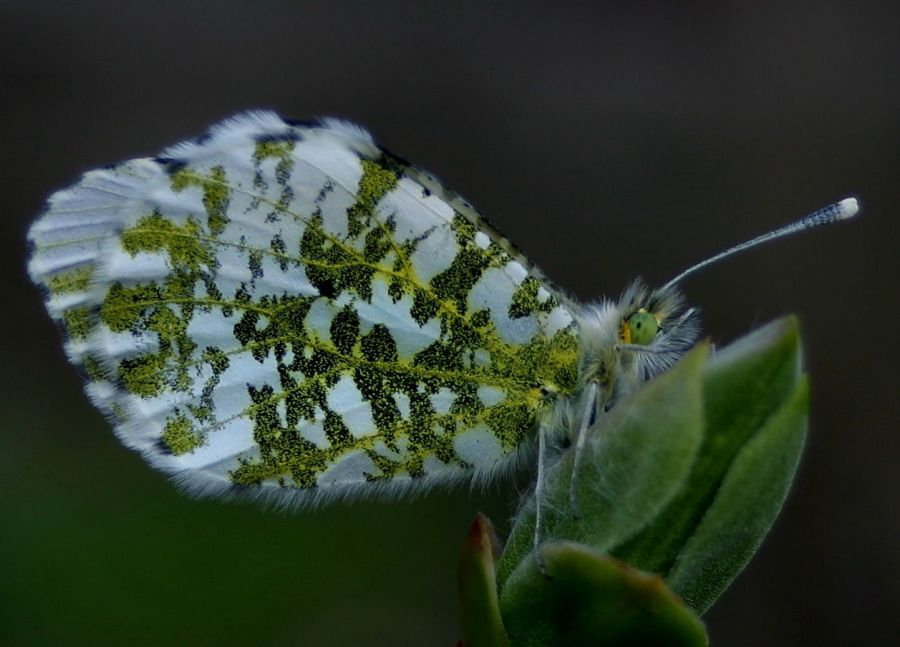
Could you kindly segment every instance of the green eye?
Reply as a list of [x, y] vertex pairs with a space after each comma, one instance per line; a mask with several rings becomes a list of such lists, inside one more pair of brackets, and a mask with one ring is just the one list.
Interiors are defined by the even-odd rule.
[[627, 319], [627, 325], [630, 332], [631, 343], [639, 345], [649, 345], [654, 339], [659, 329], [659, 325], [655, 317], [650, 313], [644, 310], [640, 310]]

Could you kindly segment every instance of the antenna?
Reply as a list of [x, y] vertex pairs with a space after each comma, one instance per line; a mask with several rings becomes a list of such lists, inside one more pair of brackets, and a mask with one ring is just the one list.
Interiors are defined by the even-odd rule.
[[704, 260], [690, 267], [665, 284], [660, 290], [666, 290], [679, 283], [686, 277], [707, 266], [729, 256], [769, 241], [809, 229], [820, 226], [851, 218], [857, 214], [859, 209], [857, 200], [853, 198], [848, 198], [818, 210], [795, 222], [732, 247], [722, 252]]

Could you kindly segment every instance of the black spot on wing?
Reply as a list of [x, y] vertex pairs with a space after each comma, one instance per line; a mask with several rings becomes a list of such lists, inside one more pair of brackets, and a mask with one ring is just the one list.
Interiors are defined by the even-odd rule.
[[157, 157], [153, 160], [161, 166], [168, 175], [174, 175], [187, 167], [187, 162], [184, 158], [166, 157]]
[[359, 316], [351, 306], [347, 306], [335, 316], [330, 327], [330, 335], [333, 343], [339, 352], [345, 355], [351, 355], [360, 333], [360, 323]]
[[285, 142], [297, 142], [302, 141], [303, 137], [297, 130], [292, 129], [287, 131], [278, 133], [264, 133], [256, 136], [254, 140], [257, 144], [261, 144]]
[[405, 171], [413, 165], [403, 158], [392, 153], [384, 148], [379, 146], [380, 155], [372, 160], [383, 169], [393, 172], [399, 178], [405, 176]]

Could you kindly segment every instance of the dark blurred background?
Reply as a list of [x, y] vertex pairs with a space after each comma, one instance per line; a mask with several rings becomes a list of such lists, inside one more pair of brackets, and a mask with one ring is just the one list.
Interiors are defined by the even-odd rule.
[[636, 274], [661, 283], [694, 261], [848, 195], [860, 196], [865, 217], [733, 258], [685, 282], [689, 298], [704, 310], [707, 331], [720, 345], [781, 314], [800, 314], [813, 388], [811, 433], [800, 472], [782, 516], [754, 561], [705, 618], [716, 645], [893, 645], [900, 634], [900, 436], [898, 432], [898, 213], [900, 202], [900, 5], [894, 2], [717, 3], [688, 9], [606, 6], [602, 3], [238, 2], [4, 2], [0, 4], [0, 187], [5, 207], [1, 222], [4, 292], [0, 459], [0, 642], [7, 644], [452, 645], [457, 638], [454, 570], [458, 547], [476, 510], [484, 510], [505, 531], [520, 482], [487, 493], [441, 492], [413, 502], [356, 504], [297, 514], [187, 498], [120, 444], [85, 398], [25, 270], [25, 230], [47, 196], [93, 167], [155, 152], [236, 111], [263, 106], [293, 117], [342, 116], [368, 126], [386, 147], [434, 172], [469, 198], [559, 283], [584, 300], [617, 293]]

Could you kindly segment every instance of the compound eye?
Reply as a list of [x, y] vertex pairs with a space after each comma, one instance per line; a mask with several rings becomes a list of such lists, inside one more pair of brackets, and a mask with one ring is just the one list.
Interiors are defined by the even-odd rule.
[[655, 316], [643, 309], [642, 309], [629, 317], [626, 321], [626, 327], [630, 335], [630, 343], [638, 345], [649, 345], [655, 338], [659, 329], [659, 324]]

